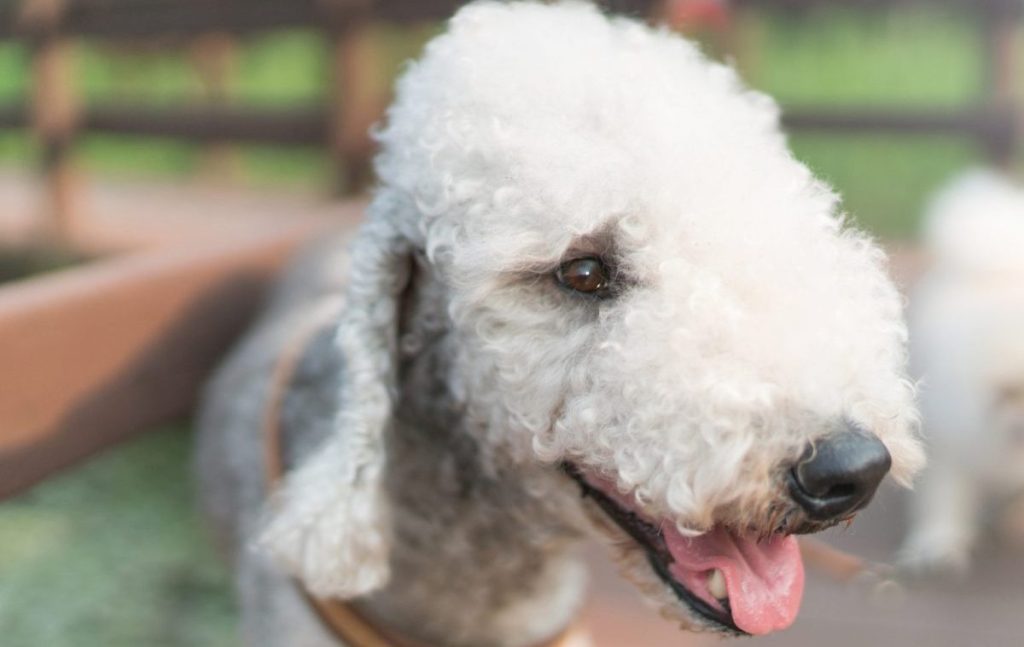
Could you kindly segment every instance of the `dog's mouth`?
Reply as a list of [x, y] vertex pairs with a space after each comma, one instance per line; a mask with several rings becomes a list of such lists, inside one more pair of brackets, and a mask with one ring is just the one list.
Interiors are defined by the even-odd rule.
[[629, 497], [621, 495], [611, 483], [584, 475], [579, 469], [568, 463], [563, 463], [562, 469], [579, 484], [585, 497], [590, 497], [612, 521], [634, 540], [644, 552], [653, 570], [683, 604], [713, 629], [737, 635], [761, 635], [786, 628], [794, 621], [800, 606], [804, 582], [803, 564], [795, 537], [776, 533], [766, 539], [753, 535], [739, 534], [723, 526], [716, 526], [708, 532], [694, 537], [683, 535], [672, 521], [649, 519]]

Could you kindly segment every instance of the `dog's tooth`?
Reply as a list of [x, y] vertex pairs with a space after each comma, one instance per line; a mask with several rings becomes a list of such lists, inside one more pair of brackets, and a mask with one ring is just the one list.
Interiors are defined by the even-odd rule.
[[715, 598], [721, 600], [726, 599], [728, 595], [725, 579], [721, 570], [716, 568], [710, 572], [707, 582], [709, 593]]

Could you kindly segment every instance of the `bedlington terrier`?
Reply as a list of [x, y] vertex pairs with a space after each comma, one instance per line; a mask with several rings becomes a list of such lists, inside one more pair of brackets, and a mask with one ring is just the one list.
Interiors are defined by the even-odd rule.
[[[868, 502], [886, 472], [905, 483], [922, 463], [912, 385], [905, 376], [905, 323], [879, 247], [843, 222], [834, 193], [792, 156], [780, 131], [777, 106], [678, 36], [574, 2], [560, 4], [477, 2], [463, 8], [402, 77], [379, 137], [378, 187], [349, 252], [328, 240], [290, 272], [266, 316], [212, 384], [200, 424], [199, 458], [206, 504], [228, 546], [255, 546], [235, 553], [246, 636], [252, 645], [332, 645], [298, 588], [318, 599], [346, 600], [375, 625], [424, 644], [509, 647], [535, 645], [560, 633], [580, 609], [586, 576], [578, 552], [581, 539], [595, 534], [612, 544], [623, 571], [655, 605], [690, 629], [759, 635], [790, 625], [801, 603], [803, 568], [795, 536], [847, 520]], [[302, 345], [280, 412], [288, 476], [264, 510], [264, 421], [280, 357]]]
[[912, 364], [923, 380], [921, 400], [924, 427], [933, 459], [913, 500], [913, 525], [901, 553], [902, 564], [914, 569], [961, 572], [967, 567], [987, 503], [1008, 504], [1024, 492], [1024, 257], [1024, 188], [993, 172], [975, 170], [956, 179], [938, 195], [926, 220], [925, 236], [934, 266], [919, 283], [911, 301]]

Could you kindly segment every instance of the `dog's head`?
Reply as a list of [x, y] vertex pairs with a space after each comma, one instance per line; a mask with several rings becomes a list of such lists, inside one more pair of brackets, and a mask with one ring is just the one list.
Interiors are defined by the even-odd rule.
[[[355, 382], [333, 460], [326, 450], [305, 470], [318, 495], [302, 494], [280, 519], [283, 552], [310, 579], [341, 565], [349, 574], [322, 576], [321, 592], [352, 596], [386, 580], [387, 511], [379, 491], [381, 430], [387, 425], [393, 379], [395, 297], [408, 250], [421, 249], [445, 290], [452, 334], [459, 340], [452, 380], [485, 453], [550, 467], [553, 481], [594, 526], [624, 545], [635, 579], [693, 626], [748, 633], [766, 632], [789, 624], [799, 602], [803, 574], [792, 533], [819, 529], [851, 516], [867, 502], [886, 470], [906, 481], [923, 460], [914, 432], [913, 390], [903, 375], [905, 333], [898, 294], [884, 272], [884, 256], [866, 237], [843, 226], [834, 195], [793, 158], [777, 128], [777, 107], [766, 97], [745, 89], [730, 69], [706, 60], [690, 43], [631, 21], [608, 19], [587, 5], [477, 3], [461, 11], [403, 78], [381, 138], [380, 188], [355, 253], [352, 288], [338, 340], [352, 357]], [[327, 474], [343, 486], [322, 487]]]

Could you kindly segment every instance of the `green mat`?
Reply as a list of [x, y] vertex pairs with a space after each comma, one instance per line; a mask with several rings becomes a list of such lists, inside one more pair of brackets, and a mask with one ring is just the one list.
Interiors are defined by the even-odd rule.
[[190, 436], [181, 429], [164, 429], [108, 452], [75, 471], [56, 478], [11, 501], [0, 504], [0, 643], [5, 647], [197, 647], [237, 645], [235, 614], [227, 569], [220, 563], [203, 531], [194, 503], [189, 467]]

